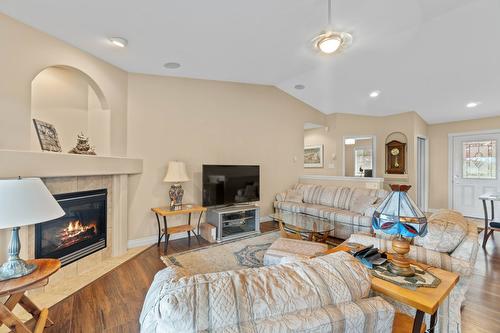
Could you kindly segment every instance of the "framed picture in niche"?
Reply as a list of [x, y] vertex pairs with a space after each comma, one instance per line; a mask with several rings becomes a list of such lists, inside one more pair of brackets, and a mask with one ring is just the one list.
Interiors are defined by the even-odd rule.
[[319, 145], [309, 145], [304, 147], [304, 167], [307, 168], [322, 168], [323, 166], [323, 145], [321, 144]]
[[62, 150], [55, 127], [51, 124], [33, 118], [33, 121], [41, 147], [42, 151], [62, 152]]
[[405, 164], [406, 143], [399, 142], [399, 141], [394, 140], [386, 144], [386, 174], [404, 174], [406, 169]]

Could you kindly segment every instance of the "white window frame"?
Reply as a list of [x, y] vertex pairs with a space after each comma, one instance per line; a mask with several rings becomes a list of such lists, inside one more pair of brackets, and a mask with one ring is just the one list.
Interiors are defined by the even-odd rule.
[[356, 152], [359, 151], [370, 151], [371, 153], [372, 159], [371, 164], [371, 170], [373, 170], [373, 150], [371, 146], [360, 146], [354, 148], [354, 155], [355, 159], [354, 164], [354, 175], [357, 176], [362, 176], [364, 175], [359, 172], [359, 168], [357, 156]]

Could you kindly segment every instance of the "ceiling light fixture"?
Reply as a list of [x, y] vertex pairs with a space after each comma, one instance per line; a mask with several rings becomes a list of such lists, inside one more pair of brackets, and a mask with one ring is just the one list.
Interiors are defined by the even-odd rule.
[[164, 64], [164, 67], [167, 69], [176, 69], [181, 67], [180, 63], [174, 62], [168, 62]]
[[305, 89], [305, 86], [301, 84], [298, 84], [293, 87], [298, 90], [302, 90]]
[[352, 41], [352, 37], [349, 33], [345, 32], [337, 32], [332, 30], [331, 27], [332, 16], [331, 12], [332, 8], [332, 0], [328, 0], [328, 30], [321, 33], [312, 40], [315, 48], [321, 52], [325, 54], [333, 54], [341, 51], [351, 45]]
[[466, 104], [466, 107], [469, 108], [474, 108], [478, 106], [478, 105], [482, 103], [480, 102], [468, 102], [470, 103]]
[[113, 37], [109, 38], [110, 42], [114, 45], [121, 48], [125, 48], [126, 47], [128, 43], [127, 39], [120, 37]]
[[377, 90], [373, 91], [369, 94], [369, 97], [374, 98], [378, 97], [380, 95], [381, 91]]

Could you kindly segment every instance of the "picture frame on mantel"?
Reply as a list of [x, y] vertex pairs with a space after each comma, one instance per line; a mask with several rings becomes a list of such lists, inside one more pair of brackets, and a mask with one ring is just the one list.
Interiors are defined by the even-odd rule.
[[318, 144], [320, 145], [310, 145], [304, 146], [304, 168], [323, 168], [323, 157], [324, 153], [323, 148], [323, 144]]
[[33, 118], [33, 121], [41, 147], [42, 151], [63, 152], [59, 141], [57, 132], [55, 128], [52, 124], [39, 120]]

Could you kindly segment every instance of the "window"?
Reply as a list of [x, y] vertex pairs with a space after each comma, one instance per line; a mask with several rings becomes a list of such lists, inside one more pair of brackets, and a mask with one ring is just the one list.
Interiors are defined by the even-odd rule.
[[357, 176], [363, 176], [364, 174], [364, 170], [371, 170], [373, 169], [372, 164], [372, 149], [368, 148], [355, 148], [355, 165], [354, 174]]
[[471, 141], [463, 143], [463, 178], [476, 179], [496, 179], [496, 140], [486, 140], [484, 141]]

